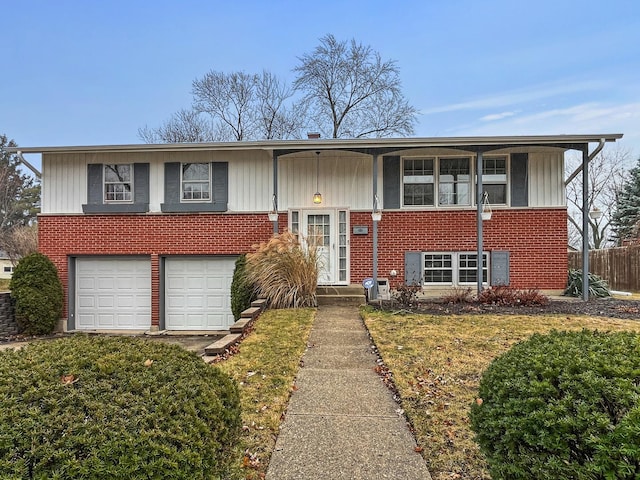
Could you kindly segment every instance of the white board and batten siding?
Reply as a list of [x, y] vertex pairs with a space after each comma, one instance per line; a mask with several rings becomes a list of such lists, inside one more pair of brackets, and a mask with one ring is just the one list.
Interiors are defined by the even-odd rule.
[[[200, 162], [229, 161], [229, 194], [228, 211], [233, 212], [264, 212], [270, 210], [273, 191], [273, 168], [271, 152], [265, 151], [178, 152], [97, 153], [47, 154], [43, 156], [42, 214], [69, 214], [82, 213], [82, 205], [87, 202], [87, 165], [91, 163], [150, 163], [150, 212], [160, 212], [160, 205], [164, 200], [164, 162]], [[312, 205], [311, 198], [317, 187], [331, 205], [348, 207], [353, 210], [365, 210], [371, 208], [371, 183], [372, 165], [371, 156], [338, 151], [320, 153], [319, 176], [316, 169], [316, 155], [312, 151], [279, 157], [278, 203], [280, 211]], [[566, 205], [564, 185], [563, 152], [557, 149], [542, 149], [529, 153], [529, 207], [553, 207]], [[383, 197], [381, 161], [379, 167], [379, 196]]]
[[231, 286], [235, 265], [236, 257], [170, 257], [165, 260], [164, 268], [165, 272], [165, 329], [170, 330], [227, 330], [234, 322], [230, 301], [231, 295]]
[[149, 258], [139, 257], [82, 257], [76, 259], [75, 294], [75, 330], [148, 330], [151, 325], [151, 266]]

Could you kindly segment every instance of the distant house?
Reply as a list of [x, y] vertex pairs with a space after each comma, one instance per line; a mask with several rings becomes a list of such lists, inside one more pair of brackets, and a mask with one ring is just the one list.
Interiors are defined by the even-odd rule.
[[14, 267], [6, 252], [0, 250], [0, 279], [10, 279], [12, 275]]
[[571, 148], [587, 153], [590, 143], [619, 140], [621, 134], [537, 136], [268, 141], [190, 144], [47, 147], [20, 148], [25, 153], [42, 153], [42, 212], [39, 217], [39, 249], [54, 261], [66, 291], [68, 329], [115, 329], [226, 330], [233, 322], [228, 295], [236, 257], [285, 228], [317, 243], [322, 261], [319, 285], [360, 285], [366, 278], [387, 277], [392, 289], [405, 283], [418, 284], [428, 291], [463, 286], [505, 284], [560, 293], [565, 287], [567, 271], [567, 214], [564, 172], [564, 153]]

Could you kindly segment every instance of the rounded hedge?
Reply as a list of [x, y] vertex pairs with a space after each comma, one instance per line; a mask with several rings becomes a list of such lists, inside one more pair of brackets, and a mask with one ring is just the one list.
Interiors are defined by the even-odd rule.
[[495, 359], [484, 373], [480, 382], [479, 399], [471, 406], [471, 423], [478, 443], [487, 460], [493, 479], [565, 478], [570, 479], [634, 479], [640, 477], [640, 335], [631, 332], [605, 333], [586, 331], [579, 332], [553, 332], [547, 335], [537, 334]]
[[18, 351], [0, 351], [0, 479], [84, 479], [107, 478], [146, 479], [152, 478], [197, 479], [223, 478], [229, 464], [230, 452], [235, 446], [241, 425], [238, 389], [235, 384], [216, 368], [205, 364], [198, 356], [177, 346], [136, 338], [75, 336], [71, 338], [36, 342]]
[[20, 259], [12, 276], [9, 287], [15, 304], [15, 316], [20, 332], [32, 335], [39, 335], [51, 333], [62, 316], [63, 302], [63, 288], [58, 276], [57, 270], [49, 258], [39, 253], [32, 253]]
[[254, 299], [254, 290], [252, 285], [246, 280], [246, 254], [242, 254], [236, 259], [233, 277], [230, 289], [231, 293], [231, 309], [235, 320], [240, 319], [242, 312], [250, 307], [252, 302]]

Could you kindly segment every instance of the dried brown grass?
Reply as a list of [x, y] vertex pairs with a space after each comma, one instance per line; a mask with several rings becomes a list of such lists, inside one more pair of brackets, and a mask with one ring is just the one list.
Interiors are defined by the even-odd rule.
[[421, 446], [434, 480], [466, 479], [485, 480], [490, 478], [483, 458], [473, 438], [469, 425], [468, 413], [471, 404], [476, 398], [481, 374], [493, 359], [536, 332], [543, 333], [553, 330], [580, 330], [584, 328], [603, 331], [640, 330], [638, 321], [559, 315], [526, 316], [522, 315], [397, 315], [366, 310], [362, 315], [386, 366], [390, 370], [402, 401], [402, 406], [415, 430], [417, 442]]
[[316, 292], [318, 273], [318, 261], [316, 248], [302, 246], [296, 236], [289, 232], [285, 232], [273, 236], [270, 240], [254, 246], [254, 252], [247, 254], [246, 271], [246, 277], [248, 282], [254, 285], [258, 298], [266, 298], [271, 308], [288, 308], [311, 307], [316, 306]]

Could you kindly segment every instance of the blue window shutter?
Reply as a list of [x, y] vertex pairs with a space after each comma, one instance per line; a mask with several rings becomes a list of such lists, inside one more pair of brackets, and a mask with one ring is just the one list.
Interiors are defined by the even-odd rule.
[[168, 204], [173, 204], [180, 203], [180, 162], [171, 162], [169, 163], [165, 163], [164, 174], [164, 201]]
[[145, 211], [148, 211], [148, 206], [150, 197], [149, 186], [150, 181], [149, 176], [150, 167], [149, 163], [133, 163], [134, 175], [134, 203], [141, 206], [146, 206]]
[[405, 284], [410, 286], [414, 285], [418, 285], [418, 286], [422, 284], [422, 252], [405, 252]]
[[401, 187], [400, 156], [385, 156], [383, 159], [383, 193], [384, 209], [395, 209], [400, 208], [400, 191]]
[[87, 170], [87, 203], [91, 205], [103, 204], [103, 164], [89, 164]]
[[511, 176], [511, 206], [516, 207], [528, 206], [528, 153], [516, 153], [511, 155], [511, 162], [510, 166]]
[[491, 251], [491, 285], [494, 286], [504, 285], [505, 286], [509, 285], [510, 279], [509, 275], [510, 251]]
[[215, 206], [214, 211], [226, 211], [228, 207], [228, 162], [214, 162], [212, 165], [213, 187], [213, 202]]

